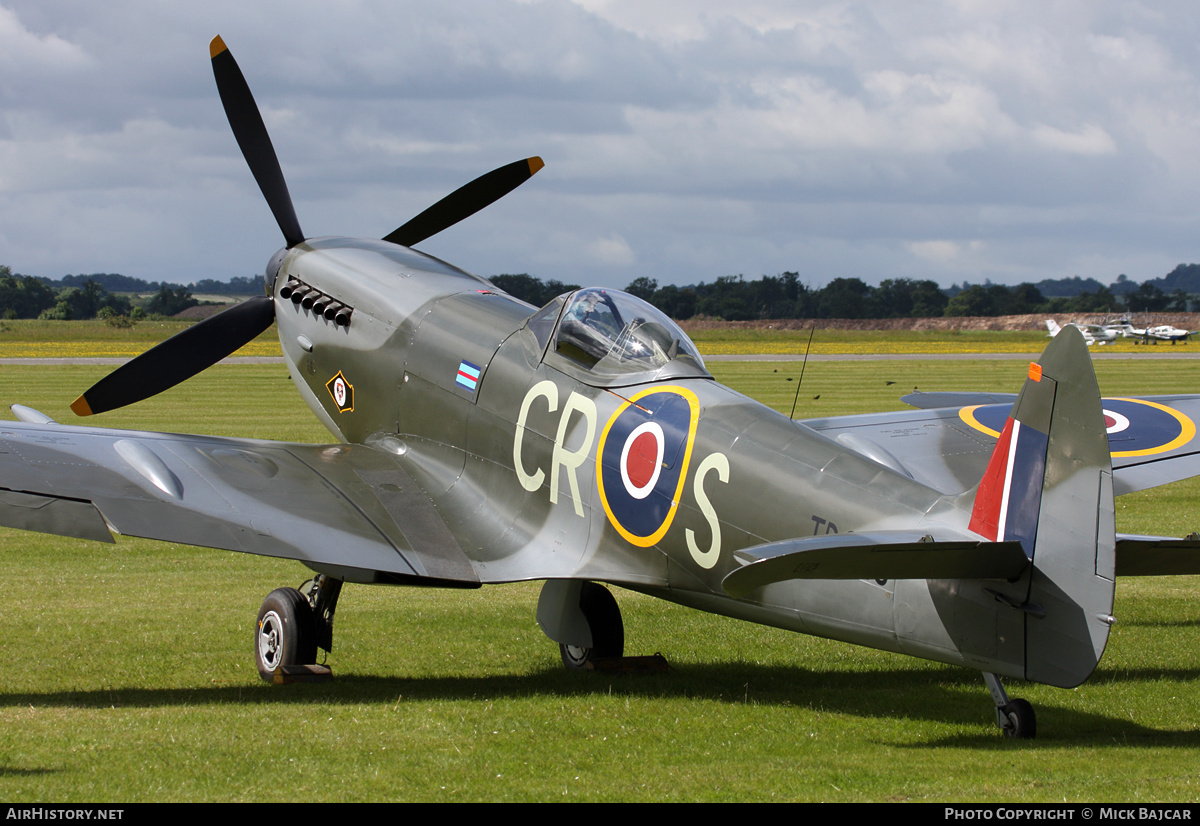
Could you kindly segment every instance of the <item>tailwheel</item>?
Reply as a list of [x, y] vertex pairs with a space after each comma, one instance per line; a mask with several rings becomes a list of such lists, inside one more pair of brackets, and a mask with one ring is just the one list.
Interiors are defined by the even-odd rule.
[[258, 672], [264, 681], [274, 683], [286, 681], [288, 671], [295, 666], [303, 667], [315, 664], [317, 653], [316, 625], [312, 609], [308, 601], [298, 589], [280, 587], [266, 597], [259, 611], [256, 626], [255, 656]]
[[1033, 707], [1028, 701], [1018, 698], [1010, 699], [1005, 691], [998, 675], [984, 671], [984, 678], [995, 704], [997, 724], [1006, 737], [1017, 739], [1034, 739], [1036, 735], [1036, 717]]
[[588, 647], [560, 644], [560, 653], [564, 667], [575, 670], [588, 668], [598, 659], [620, 658], [623, 654], [624, 644], [624, 631], [620, 611], [615, 599], [607, 589], [600, 585], [590, 582], [584, 582], [581, 587], [579, 606], [585, 618], [592, 637], [592, 646]]

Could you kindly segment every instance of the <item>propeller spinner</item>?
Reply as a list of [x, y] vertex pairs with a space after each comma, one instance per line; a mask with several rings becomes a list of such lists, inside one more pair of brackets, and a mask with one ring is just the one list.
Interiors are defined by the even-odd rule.
[[[241, 348], [270, 327], [276, 314], [272, 297], [258, 296], [197, 323], [126, 363], [89, 388], [70, 405], [80, 417], [108, 411], [154, 396], [201, 372]], [[289, 250], [305, 240], [276, 154], [257, 105], [241, 71], [219, 35], [209, 43], [215, 81], [230, 125], [245, 159], [275, 217]], [[383, 240], [410, 247], [463, 220], [521, 185], [544, 166], [541, 158], [533, 157], [503, 166], [464, 185], [386, 236]]]

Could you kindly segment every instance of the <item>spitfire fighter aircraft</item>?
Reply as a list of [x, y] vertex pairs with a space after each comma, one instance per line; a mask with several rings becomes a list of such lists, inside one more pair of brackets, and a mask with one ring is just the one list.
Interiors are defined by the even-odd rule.
[[0, 422], [0, 525], [109, 542], [118, 534], [299, 560], [316, 574], [302, 589], [280, 588], [265, 597], [254, 633], [258, 670], [271, 683], [317, 671], [318, 648], [331, 652], [334, 611], [344, 583], [470, 588], [523, 580], [544, 581], [536, 619], [572, 669], [623, 656], [624, 632], [619, 607], [604, 582], [719, 614], [975, 669], [984, 675], [1006, 734], [1032, 738], [1037, 724], [1030, 703], [1006, 696], [1002, 677], [1075, 687], [1093, 672], [1109, 639], [1116, 573], [1193, 572], [1197, 540], [1117, 536], [1113, 495], [1200, 473], [1195, 425], [1200, 397], [1102, 401], [1081, 332], [1066, 328], [1031, 366], [1018, 396], [919, 394], [916, 411], [797, 422], [716, 383], [689, 338], [658, 310], [627, 294], [594, 288], [567, 293], [539, 309], [412, 247], [513, 189], [542, 166], [536, 158], [508, 165], [467, 185], [381, 240], [307, 236], [302, 232], [266, 130], [238, 65], [218, 37], [210, 47], [215, 77], [234, 135], [287, 241], [265, 268], [266, 294], [204, 321], [122, 366], [86, 391], [71, 407], [81, 415], [100, 413], [161, 393], [231, 353], [275, 323], [294, 386], [337, 442], [315, 445], [68, 426], [16, 405], [17, 422]]

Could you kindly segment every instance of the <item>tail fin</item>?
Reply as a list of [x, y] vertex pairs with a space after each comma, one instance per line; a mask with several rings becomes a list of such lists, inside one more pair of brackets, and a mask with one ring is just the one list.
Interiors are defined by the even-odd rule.
[[1040, 363], [1030, 363], [1027, 381], [1004, 426], [975, 495], [968, 528], [992, 541], [1020, 540], [1027, 557], [1033, 559], [1044, 484], [1051, 420], [1058, 383], [1045, 375]]
[[1057, 336], [1061, 329], [1055, 319], [1047, 319], [1045, 323], [1051, 337]]
[[1068, 326], [1055, 337], [1038, 362], [1030, 365], [1029, 377], [1010, 414], [973, 500], [969, 528], [993, 541], [1018, 540], [1033, 563], [1025, 604], [1025, 679], [1067, 687], [1079, 684], [1092, 673], [1107, 643], [1114, 594], [1115, 538], [1111, 460], [1098, 387], [1082, 333]]

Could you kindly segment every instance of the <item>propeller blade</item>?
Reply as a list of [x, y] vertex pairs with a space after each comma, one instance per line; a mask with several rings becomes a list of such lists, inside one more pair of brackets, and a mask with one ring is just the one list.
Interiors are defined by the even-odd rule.
[[244, 157], [274, 215], [290, 249], [305, 239], [299, 225], [283, 174], [261, 115], [242, 72], [221, 38], [217, 36], [210, 42], [210, 52], [215, 80], [229, 122]]
[[404, 246], [411, 247], [468, 217], [502, 197], [526, 181], [544, 166], [542, 158], [536, 156], [503, 166], [485, 174], [461, 187], [386, 236], [383, 240]]
[[126, 363], [96, 383], [70, 405], [78, 416], [86, 416], [122, 407], [158, 394], [193, 376], [231, 354], [269, 328], [274, 319], [274, 304], [270, 297], [258, 296], [219, 313], [186, 329]]

